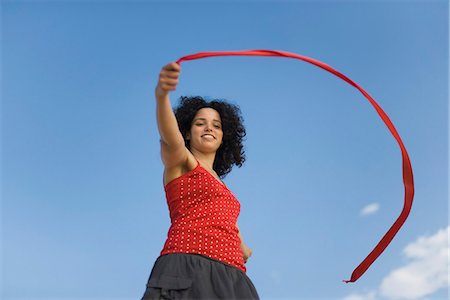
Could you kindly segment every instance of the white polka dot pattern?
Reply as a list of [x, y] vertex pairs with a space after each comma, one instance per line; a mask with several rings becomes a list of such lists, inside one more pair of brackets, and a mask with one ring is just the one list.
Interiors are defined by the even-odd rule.
[[160, 255], [179, 252], [200, 254], [220, 261], [238, 268], [246, 272], [240, 243], [239, 232], [236, 224], [240, 211], [240, 204], [231, 191], [198, 163], [197, 167], [168, 183], [165, 187], [166, 196], [172, 224], [168, 232], [168, 236]]

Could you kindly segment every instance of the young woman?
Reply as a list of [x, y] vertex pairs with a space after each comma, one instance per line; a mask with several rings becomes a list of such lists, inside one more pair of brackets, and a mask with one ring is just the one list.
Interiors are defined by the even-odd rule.
[[164, 166], [163, 182], [170, 214], [171, 224], [165, 244], [153, 267], [142, 299], [260, 299], [252, 281], [247, 277], [245, 264], [252, 254], [252, 250], [244, 243], [237, 222], [240, 211], [240, 204], [233, 194], [221, 180], [231, 171], [233, 165], [241, 166], [245, 159], [242, 142], [245, 132], [239, 107], [220, 100], [206, 101], [200, 97], [181, 97], [180, 106], [173, 112], [168, 93], [176, 89], [180, 72], [180, 66], [174, 62], [162, 67], [155, 93], [157, 104], [157, 120], [161, 141], [161, 156]]

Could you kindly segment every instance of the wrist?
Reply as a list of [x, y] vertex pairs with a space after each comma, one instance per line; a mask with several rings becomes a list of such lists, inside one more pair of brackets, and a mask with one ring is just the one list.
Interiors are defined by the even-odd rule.
[[168, 92], [163, 90], [158, 86], [155, 89], [155, 96], [158, 101], [162, 101], [166, 98], [168, 97]]

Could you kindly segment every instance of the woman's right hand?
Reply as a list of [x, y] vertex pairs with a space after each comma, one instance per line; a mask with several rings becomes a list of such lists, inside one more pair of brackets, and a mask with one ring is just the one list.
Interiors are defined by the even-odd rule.
[[159, 76], [159, 80], [155, 90], [155, 94], [157, 98], [159, 98], [167, 96], [169, 92], [175, 90], [178, 83], [178, 79], [181, 69], [180, 65], [174, 62], [173, 62], [166, 65], [162, 68]]

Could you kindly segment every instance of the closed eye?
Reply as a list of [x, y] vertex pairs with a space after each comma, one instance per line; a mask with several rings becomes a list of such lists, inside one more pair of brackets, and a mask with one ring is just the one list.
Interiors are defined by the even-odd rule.
[[[197, 123], [194, 125], [199, 126], [205, 125], [202, 123]], [[219, 125], [214, 125], [214, 127], [219, 129], [222, 127]]]

